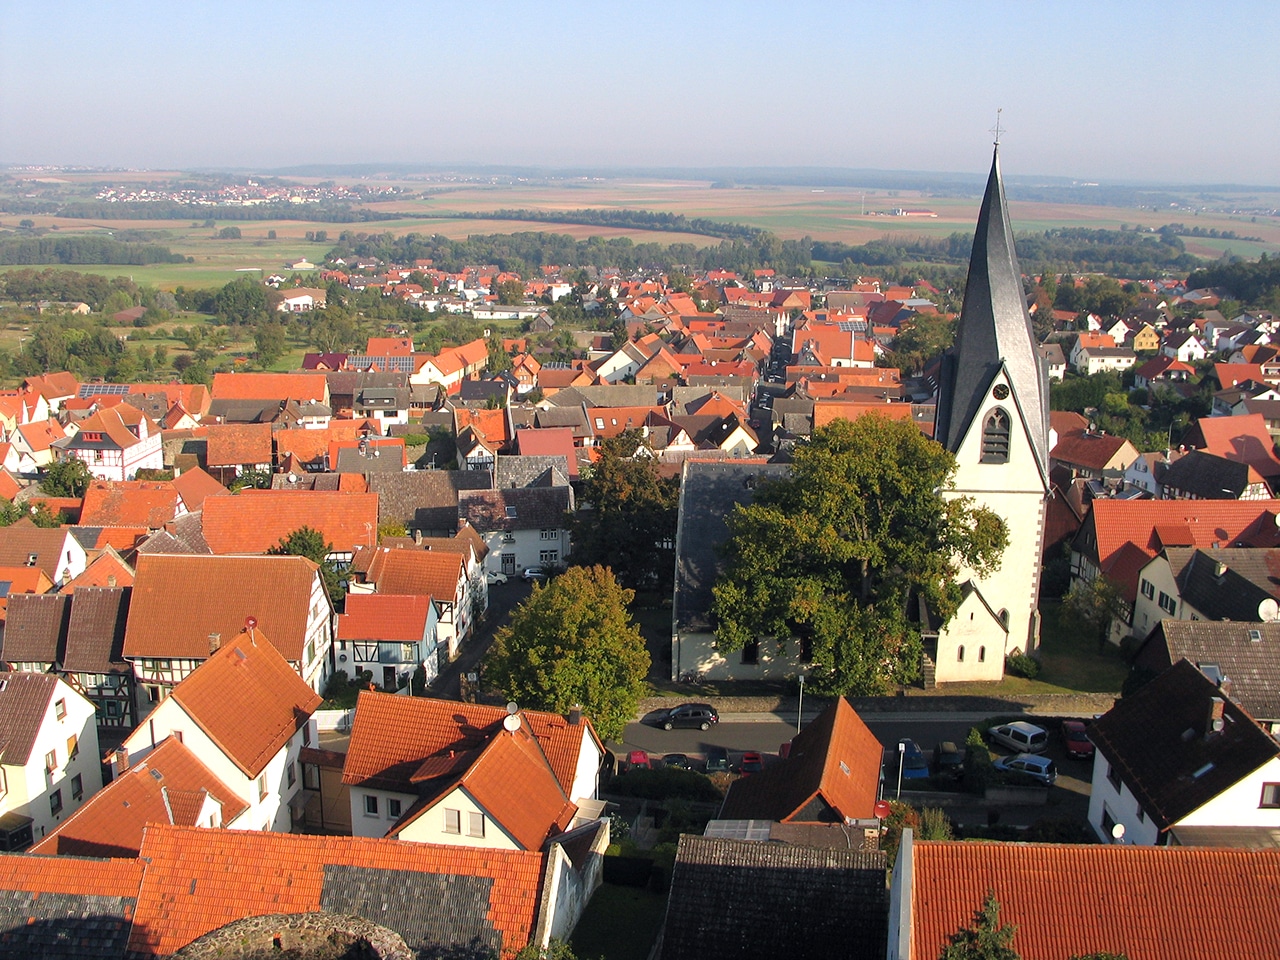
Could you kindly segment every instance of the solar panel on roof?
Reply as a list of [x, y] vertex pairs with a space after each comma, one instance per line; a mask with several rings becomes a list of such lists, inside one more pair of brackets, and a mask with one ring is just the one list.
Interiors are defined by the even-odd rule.
[[82, 399], [100, 395], [128, 395], [131, 389], [129, 384], [98, 383], [100, 384], [85, 384], [80, 386], [78, 397]]

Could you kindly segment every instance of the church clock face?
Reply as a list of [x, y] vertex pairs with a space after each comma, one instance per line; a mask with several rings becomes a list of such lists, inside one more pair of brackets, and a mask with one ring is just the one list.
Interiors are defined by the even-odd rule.
[[1002, 401], [1008, 398], [1010, 392], [1008, 386], [1004, 384], [997, 384], [993, 390], [993, 395], [996, 400]]

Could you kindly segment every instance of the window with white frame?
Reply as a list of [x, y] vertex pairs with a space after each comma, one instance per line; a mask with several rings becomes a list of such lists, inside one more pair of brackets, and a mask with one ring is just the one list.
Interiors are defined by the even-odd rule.
[[468, 819], [468, 836], [476, 838], [483, 838], [485, 835], [485, 814], [477, 812], [470, 812]]
[[258, 797], [260, 801], [266, 798], [268, 792], [267, 787], [267, 777], [265, 773], [258, 777], [257, 782]]
[[378, 816], [379, 810], [378, 796], [367, 793], [364, 797], [364, 812], [366, 816]]
[[1140, 587], [1142, 595], [1149, 600], [1154, 599], [1155, 593], [1155, 589], [1153, 584], [1144, 577], [1141, 581]]
[[1267, 808], [1275, 808], [1280, 807], [1280, 783], [1263, 783], [1262, 790], [1260, 807]]
[[543, 564], [554, 564], [558, 562], [560, 553], [556, 550], [544, 550], [539, 552], [539, 561]]
[[1159, 594], [1158, 604], [1160, 608], [1171, 615], [1176, 615], [1177, 606], [1177, 602], [1175, 598], [1162, 591]]
[[456, 809], [450, 809], [446, 808], [444, 811], [444, 833], [452, 835], [461, 835], [461, 811]]
[[50, 750], [45, 757], [45, 769], [46, 773], [53, 773], [57, 768], [57, 759], [56, 750]]
[[399, 819], [402, 811], [402, 805], [400, 799], [388, 798], [387, 803], [387, 818], [393, 820]]
[[65, 699], [58, 699], [55, 703], [55, 718], [59, 720], [63, 719], [66, 715], [66, 703]]
[[51, 814], [56, 815], [60, 814], [63, 808], [63, 804], [61, 790], [59, 789], [54, 791], [50, 795], [50, 804]]
[[546, 541], [559, 539], [559, 530], [555, 529], [542, 529], [540, 532], [540, 539]]

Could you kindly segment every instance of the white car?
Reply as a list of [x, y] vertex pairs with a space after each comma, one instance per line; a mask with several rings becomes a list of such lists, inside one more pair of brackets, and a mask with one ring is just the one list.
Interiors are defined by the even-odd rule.
[[486, 580], [489, 585], [495, 584], [506, 583], [508, 579], [507, 575], [500, 572], [486, 572]]
[[544, 568], [540, 567], [530, 567], [523, 569], [522, 578], [527, 581], [538, 581], [548, 579], [549, 575], [548, 571]]

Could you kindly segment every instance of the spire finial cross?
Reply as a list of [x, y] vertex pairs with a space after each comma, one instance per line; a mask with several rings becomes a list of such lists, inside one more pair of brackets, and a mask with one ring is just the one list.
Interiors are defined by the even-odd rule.
[[998, 147], [1000, 143], [1001, 132], [1008, 132], [1001, 127], [1001, 120], [1002, 108], [998, 108], [997, 113], [997, 118], [995, 126], [990, 130], [994, 135], [994, 145]]

